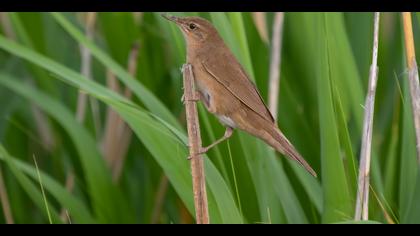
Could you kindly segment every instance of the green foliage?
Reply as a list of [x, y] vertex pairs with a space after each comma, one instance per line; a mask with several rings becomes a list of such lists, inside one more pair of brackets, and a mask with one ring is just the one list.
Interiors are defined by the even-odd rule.
[[[179, 69], [185, 61], [185, 42], [179, 29], [156, 13], [97, 13], [93, 40], [86, 37], [82, 13], [7, 13], [15, 38], [0, 27], [0, 92], [0, 164], [15, 223], [49, 223], [46, 202], [53, 223], [68, 223], [61, 213], [64, 208], [73, 223], [192, 223], [194, 216], [192, 188], [183, 105], [180, 101], [182, 93], [182, 75]], [[369, 218], [367, 222], [353, 221], [357, 186], [357, 171], [368, 74], [373, 26], [371, 14], [323, 13], [285, 13], [278, 125], [320, 176], [316, 180], [298, 165], [284, 158], [258, 139], [238, 130], [230, 140], [215, 147], [204, 157], [211, 223], [343, 223], [348, 224], [371, 223], [419, 223], [420, 172], [416, 157], [414, 134], [399, 15], [394, 13], [382, 14], [379, 55], [379, 76], [376, 100], [372, 149], [372, 170]], [[176, 13], [204, 17], [213, 23], [267, 100], [270, 47], [263, 42], [250, 13]], [[111, 168], [106, 163], [102, 138], [96, 137], [91, 107], [87, 106], [86, 121], [80, 122], [76, 119], [77, 95], [82, 92], [100, 101], [100, 122], [105, 124], [108, 109], [114, 110], [133, 132], [120, 179], [113, 181]], [[204, 145], [211, 143], [225, 132], [219, 122], [199, 104], [199, 113]], [[80, 46], [88, 49], [92, 56], [92, 80], [85, 78], [80, 71]], [[133, 97], [129, 98], [111, 89], [105, 77], [109, 71], [115, 75], [120, 86], [132, 90]], [[133, 75], [128, 72], [128, 57], [134, 43], [140, 44], [137, 62], [138, 73]], [[75, 173], [74, 190], [66, 190], [66, 175], [71, 172]], [[33, 162], [35, 155], [46, 196], [41, 193], [37, 170]], [[267, 31], [271, 34], [273, 13], [266, 13]], [[418, 24], [414, 24], [415, 36], [419, 35]], [[45, 143], [45, 135], [53, 139], [52, 143]], [[104, 135], [105, 130], [102, 124], [99, 134]], [[0, 213], [0, 224], [6, 221]], [[166, 177], [169, 185], [163, 184]]]

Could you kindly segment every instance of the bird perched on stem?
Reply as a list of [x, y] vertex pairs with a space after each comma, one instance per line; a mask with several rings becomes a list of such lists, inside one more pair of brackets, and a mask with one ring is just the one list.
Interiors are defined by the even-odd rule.
[[311, 174], [316, 177], [316, 173], [302, 157], [295, 148], [279, 129], [269, 110], [265, 104], [259, 92], [231, 51], [226, 45], [214, 26], [208, 21], [199, 17], [177, 17], [164, 14], [162, 16], [178, 25], [182, 32], [186, 41], [187, 47], [187, 63], [192, 65], [196, 88], [197, 91], [194, 100], [201, 100], [209, 112], [215, 115], [226, 128], [224, 136], [207, 147], [203, 148], [199, 153], [204, 153], [214, 146], [227, 139], [232, 135], [235, 128], [242, 130], [261, 139], [279, 152], [296, 161], [301, 165]]

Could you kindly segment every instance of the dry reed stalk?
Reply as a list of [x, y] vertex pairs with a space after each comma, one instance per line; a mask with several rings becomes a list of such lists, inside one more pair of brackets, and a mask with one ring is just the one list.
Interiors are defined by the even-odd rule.
[[[80, 45], [81, 59], [81, 74], [86, 78], [92, 81], [92, 74], [91, 65], [92, 57], [90, 51], [86, 46]], [[77, 120], [82, 124], [85, 118], [87, 101], [88, 97], [84, 92], [79, 92], [77, 104], [77, 110], [76, 114]], [[97, 13], [93, 12], [86, 13], [85, 26], [85, 34], [88, 40], [93, 40], [94, 36], [94, 31], [96, 19], [96, 14]], [[99, 135], [101, 125], [100, 122], [99, 105], [97, 100], [91, 97], [89, 99], [92, 112], [95, 129], [97, 138]]]
[[[131, 138], [131, 131], [124, 122], [124, 121], [115, 111], [110, 108], [108, 108], [106, 117], [106, 121], [103, 138], [102, 145], [102, 151], [109, 168], [111, 169], [112, 177], [114, 182], [118, 181], [120, 176], [124, 160]], [[121, 91], [120, 87], [116, 78], [109, 70], [107, 76], [107, 87], [114, 91], [119, 92]]]
[[196, 221], [197, 224], [209, 224], [208, 206], [206, 188], [203, 159], [201, 154], [198, 154], [200, 149], [202, 148], [202, 144], [196, 102], [193, 100], [195, 91], [194, 84], [194, 79], [191, 64], [184, 64], [183, 70], [184, 100], [185, 104], [188, 134], [189, 146], [189, 150], [191, 165], [193, 187]]
[[[104, 157], [108, 165], [108, 167], [112, 169], [113, 164], [117, 155], [118, 144], [117, 133], [117, 129], [118, 125], [121, 121], [121, 117], [114, 111], [110, 107], [107, 110], [105, 125], [102, 142], [102, 149]], [[120, 91], [120, 87], [117, 79], [112, 72], [108, 70], [107, 73], [107, 87], [112, 90], [118, 92]]]
[[0, 201], [2, 205], [3, 213], [7, 224], [14, 224], [13, 218], [10, 205], [10, 202], [9, 202], [7, 190], [4, 181], [3, 174], [0, 167]]
[[420, 165], [420, 93], [419, 78], [415, 54], [414, 38], [413, 35], [411, 13], [409, 12], [402, 12], [405, 41], [406, 57], [409, 74], [409, 83], [412, 109], [414, 125], [416, 137], [417, 160]]
[[[132, 132], [128, 125], [124, 121], [116, 112], [109, 108], [108, 108], [107, 112], [105, 130], [103, 137], [102, 148], [106, 161], [111, 169], [113, 181], [116, 182], [120, 177], [125, 158], [132, 136]], [[139, 48], [138, 43], [135, 43], [130, 52], [128, 59], [128, 68], [129, 74], [135, 77], [137, 72], [137, 67]], [[121, 93], [121, 89], [117, 80], [113, 74], [109, 72], [107, 82], [110, 89], [119, 93]], [[124, 96], [129, 99], [132, 97], [132, 92], [127, 86], [124, 92]]]
[[378, 68], [377, 64], [378, 52], [378, 41], [379, 29], [380, 13], [376, 12], [374, 15], [374, 36], [372, 58], [372, 63], [370, 69], [368, 90], [365, 105], [364, 123], [363, 130], [362, 144], [360, 156], [360, 160], [358, 182], [358, 188], [355, 215], [355, 220], [368, 220], [368, 210], [370, 170], [371, 153], [372, 133], [374, 111], [375, 97], [378, 75]]
[[[75, 175], [73, 171], [69, 171], [66, 177], [65, 188], [70, 192], [72, 192], [74, 188], [75, 179]], [[63, 208], [62, 208], [60, 212], [60, 219], [65, 223], [71, 223], [70, 217], [68, 214], [67, 209]]]
[[[92, 59], [91, 54], [88, 48], [80, 44], [81, 64], [81, 74], [87, 79], [92, 80], [91, 63]], [[76, 118], [78, 122], [83, 123], [85, 118], [87, 101], [88, 96], [84, 92], [80, 91], [78, 95], [77, 105], [76, 112]], [[82, 18], [85, 24], [85, 35], [89, 40], [93, 40], [94, 36], [94, 30], [96, 19], [96, 12], [89, 12], [85, 14], [85, 19]], [[91, 97], [90, 102], [94, 123], [95, 128], [96, 136], [99, 137], [100, 127], [99, 105], [97, 100]], [[66, 176], [66, 188], [68, 192], [72, 192], [74, 187], [74, 173], [71, 169]], [[64, 222], [68, 222], [69, 217], [67, 217], [67, 213], [66, 209], [62, 208], [60, 212], [60, 217]]]
[[162, 174], [160, 181], [160, 182], [157, 193], [156, 194], [156, 198], [155, 204], [153, 210], [151, 221], [151, 224], [157, 224], [159, 220], [160, 215], [162, 210], [166, 194], [168, 187], [169, 182], [167, 177], [165, 176], [167, 175]]
[[253, 12], [252, 15], [254, 23], [259, 34], [262, 40], [267, 44], [269, 44], [269, 38], [267, 28], [266, 17], [266, 13], [264, 12]]
[[178, 199], [177, 201], [177, 205], [179, 210], [179, 214], [180, 224], [192, 224], [194, 223], [194, 219], [192, 215], [191, 215], [189, 211], [181, 200]]
[[[51, 151], [55, 145], [54, 138], [53, 140], [51, 129], [46, 116], [38, 107], [31, 103], [31, 112], [33, 113], [37, 129], [43, 146], [46, 150]], [[4, 182], [3, 175], [0, 168], [0, 200], [2, 205], [3, 211], [5, 218], [7, 224], [12, 224], [14, 223], [11, 210], [7, 192]], [[10, 20], [6, 12], [0, 12], [0, 23], [4, 31], [6, 37], [12, 40], [17, 41], [17, 37], [13, 28]]]
[[280, 71], [281, 59], [282, 43], [282, 39], [284, 20], [284, 13], [280, 12], [275, 13], [275, 17], [273, 25], [273, 32], [271, 44], [271, 59], [270, 66], [269, 89], [269, 108], [274, 118], [277, 120], [278, 110], [278, 106], [280, 83]]
[[133, 12], [132, 15], [133, 13], [134, 22], [138, 25], [140, 25], [142, 22], [144, 14], [143, 12]]
[[0, 23], [3, 29], [5, 36], [10, 39], [15, 40], [16, 40], [17, 37], [16, 36], [9, 18], [7, 14], [7, 12], [0, 12]]
[[33, 115], [37, 130], [38, 133], [42, 144], [45, 149], [51, 152], [54, 148], [55, 145], [55, 141], [53, 137], [50, 124], [49, 124], [47, 116], [43, 112], [39, 107], [33, 104], [32, 103], [30, 107]]
[[[121, 141], [120, 142], [119, 154], [120, 158], [117, 159], [115, 165], [114, 175], [117, 179], [119, 177], [121, 172], [124, 161], [125, 156], [128, 150], [128, 147], [131, 139], [132, 133], [131, 128], [123, 121], [118, 124], [117, 134]], [[128, 70], [129, 74], [135, 78], [137, 73], [138, 58], [139, 50], [139, 45], [137, 41], [132, 47], [128, 59]], [[125, 87], [124, 96], [130, 100], [132, 96], [132, 92], [129, 87]]]

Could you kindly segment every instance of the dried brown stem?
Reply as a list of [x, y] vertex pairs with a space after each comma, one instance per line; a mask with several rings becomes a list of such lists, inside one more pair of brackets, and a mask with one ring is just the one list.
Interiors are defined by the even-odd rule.
[[267, 44], [269, 43], [269, 38], [267, 30], [266, 15], [266, 13], [264, 12], [253, 12], [252, 15], [256, 28], [262, 40]]
[[13, 218], [11, 210], [10, 203], [8, 197], [7, 190], [5, 185], [2, 171], [0, 170], [0, 201], [2, 205], [3, 213], [7, 224], [14, 224]]
[[409, 74], [409, 83], [411, 99], [412, 111], [415, 131], [416, 137], [416, 142], [417, 156], [418, 162], [420, 165], [420, 94], [419, 77], [415, 55], [414, 36], [413, 38], [412, 24], [411, 13], [407, 12], [402, 12], [405, 41], [406, 57]]
[[[66, 180], [65, 187], [67, 191], [72, 192], [74, 187], [75, 177], [75, 175], [73, 171], [69, 171], [68, 176], [67, 174]], [[60, 214], [60, 218], [63, 222], [67, 223], [71, 223], [71, 221], [66, 208], [62, 208]]]
[[362, 144], [360, 156], [360, 160], [358, 182], [358, 189], [355, 216], [355, 220], [368, 220], [368, 208], [369, 190], [370, 168], [371, 154], [372, 132], [374, 112], [375, 97], [378, 75], [378, 68], [377, 64], [378, 52], [378, 43], [379, 27], [380, 13], [376, 12], [374, 15], [374, 36], [372, 58], [372, 63], [370, 69], [368, 90], [365, 105], [364, 123], [363, 130]]
[[151, 224], [155, 224], [158, 223], [159, 219], [163, 206], [163, 205], [168, 187], [168, 183], [169, 183], [168, 179], [163, 173], [162, 175], [156, 196], [155, 205], [154, 205], [152, 217]]
[[[87, 79], [92, 80], [91, 63], [92, 59], [91, 54], [88, 48], [80, 44], [81, 62], [81, 74]], [[85, 118], [87, 101], [87, 94], [81, 91], [80, 91], [78, 96], [76, 112], [76, 118], [78, 122], [83, 123]], [[85, 32], [86, 36], [89, 40], [93, 40], [94, 34], [94, 30], [96, 19], [96, 12], [89, 12], [84, 16], [86, 16], [85, 23]], [[99, 105], [97, 100], [91, 97], [90, 102], [93, 118], [95, 128], [96, 136], [99, 137], [100, 127], [101, 127], [100, 122]], [[66, 187], [67, 191], [72, 192], [74, 187], [74, 173], [71, 169], [67, 174], [66, 179]], [[66, 209], [62, 208], [60, 214], [61, 219], [65, 222], [70, 218], [66, 216]]]
[[6, 12], [0, 12], [0, 23], [3, 29], [5, 36], [10, 39], [15, 40], [17, 38], [14, 30], [13, 29], [12, 25], [10, 21], [10, 19], [7, 14], [9, 14]]
[[133, 13], [133, 17], [136, 24], [139, 25], [141, 24], [143, 19], [144, 13], [142, 12], [133, 12], [132, 15]]
[[53, 135], [52, 136], [53, 133], [47, 117], [39, 107], [34, 104], [31, 104], [31, 112], [33, 113], [34, 119], [39, 136], [44, 148], [49, 151], [52, 151], [55, 145], [55, 141]]
[[201, 154], [198, 154], [202, 146], [196, 102], [193, 101], [195, 88], [194, 87], [194, 79], [191, 65], [186, 63], [183, 67], [183, 74], [184, 94], [186, 113], [187, 125], [189, 144], [189, 152], [191, 159], [191, 164], [193, 188], [196, 219], [197, 224], [209, 224], [208, 206], [204, 170], [204, 163]]
[[[124, 121], [116, 112], [109, 108], [108, 108], [104, 135], [103, 136], [102, 148], [104, 155], [109, 167], [111, 168], [113, 180], [115, 183], [119, 179], [128, 149], [132, 136], [132, 132], [128, 125]], [[135, 43], [130, 52], [128, 60], [128, 72], [135, 78], [137, 71], [137, 62], [139, 47], [138, 43]], [[114, 75], [110, 72], [108, 72], [107, 79], [108, 87], [112, 90], [121, 93], [121, 90], [118, 82]], [[124, 96], [129, 99], [132, 97], [132, 92], [127, 86], [124, 92]]]
[[269, 108], [275, 119], [277, 120], [279, 94], [280, 84], [280, 72], [281, 58], [282, 44], [282, 40], [284, 17], [284, 13], [280, 12], [275, 13], [275, 17], [273, 27], [273, 32], [271, 44], [271, 59], [270, 66], [269, 89]]
[[[81, 74], [86, 78], [91, 80], [92, 78], [91, 63], [92, 59], [91, 54], [88, 48], [82, 45], [80, 46], [81, 54]], [[85, 117], [87, 101], [87, 95], [83, 92], [79, 92], [76, 117], [78, 121], [82, 123], [84, 121]], [[94, 29], [96, 18], [96, 14], [97, 13], [93, 12], [86, 13], [85, 27], [85, 31], [86, 37], [90, 40], [92, 40], [94, 36]], [[101, 127], [100, 123], [99, 106], [97, 100], [91, 97], [89, 98], [97, 137], [99, 137], [100, 127]]]
[[[118, 125], [121, 121], [121, 117], [114, 111], [108, 107], [107, 111], [105, 127], [103, 136], [102, 147], [104, 157], [108, 165], [108, 167], [112, 169], [113, 164], [115, 161], [117, 154], [118, 144], [117, 133], [117, 129]], [[118, 81], [114, 74], [110, 71], [107, 71], [107, 87], [114, 91], [119, 92], [120, 88]]]

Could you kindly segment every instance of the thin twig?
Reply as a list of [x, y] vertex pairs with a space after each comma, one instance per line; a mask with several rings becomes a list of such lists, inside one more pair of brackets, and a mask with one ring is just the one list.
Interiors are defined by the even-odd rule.
[[10, 205], [10, 202], [9, 202], [7, 190], [4, 181], [3, 174], [1, 168], [0, 169], [0, 201], [2, 205], [3, 213], [7, 224], [14, 224], [13, 218]]
[[67, 210], [66, 209], [65, 214], [67, 217], [67, 222], [70, 224], [72, 224], [72, 222]]
[[419, 77], [415, 55], [414, 36], [413, 38], [412, 24], [411, 13], [407, 12], [402, 12], [404, 31], [405, 38], [406, 58], [408, 66], [409, 74], [409, 83], [412, 109], [414, 125], [416, 137], [416, 141], [417, 155], [418, 162], [420, 165], [420, 94]]
[[189, 145], [189, 152], [191, 160], [192, 177], [194, 197], [196, 220], [197, 224], [209, 224], [208, 206], [204, 170], [204, 163], [201, 154], [198, 154], [202, 146], [196, 102], [193, 101], [194, 96], [194, 79], [191, 65], [186, 63], [183, 67], [183, 73], [184, 95], [185, 103]]
[[33, 160], [35, 164], [36, 172], [37, 172], [38, 180], [40, 187], [46, 210], [49, 222], [50, 224], [54, 223], [52, 221], [51, 214], [49, 208], [48, 199], [47, 201], [46, 195], [44, 190], [42, 181], [41, 177], [37, 163], [35, 156], [34, 154], [33, 156]]
[[163, 207], [163, 205], [168, 187], [168, 183], [169, 183], [168, 179], [165, 174], [162, 174], [160, 182], [157, 193], [156, 192], [155, 204], [152, 212], [151, 224], [157, 224], [159, 220], [160, 215]]
[[368, 208], [369, 190], [370, 168], [371, 153], [372, 133], [374, 111], [375, 97], [378, 75], [378, 68], [377, 64], [378, 52], [378, 43], [380, 12], [375, 12], [374, 17], [374, 36], [372, 58], [372, 63], [370, 69], [368, 91], [365, 104], [365, 108], [363, 132], [361, 152], [360, 155], [360, 161], [358, 183], [358, 189], [355, 216], [355, 220], [368, 220]]
[[271, 59], [270, 66], [269, 89], [269, 108], [274, 118], [277, 120], [277, 112], [279, 96], [280, 78], [281, 53], [282, 49], [282, 39], [284, 20], [284, 12], [279, 12], [275, 13], [275, 17], [273, 25], [273, 32], [271, 44]]
[[[386, 200], [383, 195], [382, 198], [384, 203], [383, 204], [381, 198], [380, 200], [377, 194], [372, 187], [371, 185], [370, 188], [372, 192], [374, 197], [378, 203], [383, 213], [384, 217], [388, 224], [393, 224], [397, 223], [393, 220], [395, 219], [397, 219], [394, 213], [393, 212], [392, 208], [387, 204]], [[388, 213], [386, 208], [384, 205], [384, 204], [387, 206], [392, 215], [392, 216]], [[392, 217], [393, 217], [395, 218], [393, 219]]]

